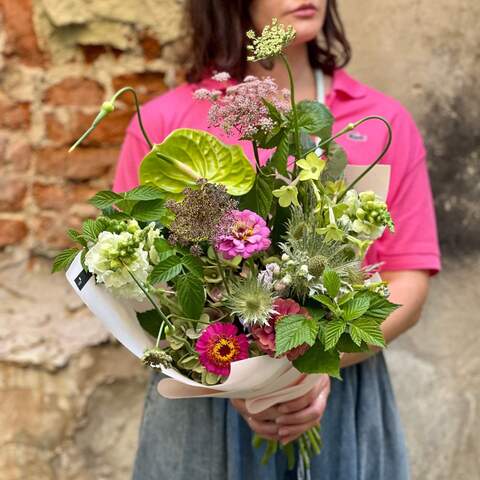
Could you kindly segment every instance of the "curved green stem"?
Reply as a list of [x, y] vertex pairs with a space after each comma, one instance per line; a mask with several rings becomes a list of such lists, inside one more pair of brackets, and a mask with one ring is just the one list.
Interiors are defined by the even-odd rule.
[[384, 123], [387, 128], [388, 133], [388, 137], [384, 147], [381, 152], [373, 163], [360, 175], [352, 182], [347, 186], [343, 193], [339, 196], [338, 201], [340, 201], [347, 192], [347, 191], [351, 189], [370, 171], [377, 165], [384, 156], [388, 150], [391, 144], [392, 140], [392, 129], [389, 123], [384, 117], [378, 116], [372, 115], [374, 116], [368, 116], [358, 122], [356, 122], [355, 127], [366, 121], [371, 120], [378, 120]]
[[295, 155], [297, 160], [301, 158], [300, 145], [300, 136], [298, 124], [298, 116], [295, 101], [295, 87], [292, 72], [288, 60], [285, 55], [286, 54], [281, 53], [280, 56], [287, 70], [288, 75], [290, 84], [290, 96], [292, 112], [294, 124], [295, 142]]
[[252, 142], [255, 160], [258, 172], [262, 173], [261, 170], [260, 160], [259, 155], [257, 142], [254, 139]]
[[230, 291], [227, 280], [221, 267], [220, 260], [218, 255], [214, 248], [213, 249], [214, 255], [216, 259], [217, 264], [217, 268], [220, 276], [225, 287], [227, 294], [230, 295]]
[[115, 105], [114, 107], [115, 102], [119, 96], [126, 92], [129, 92], [133, 94], [136, 111], [139, 123], [140, 129], [150, 149], [153, 149], [153, 144], [150, 140], [143, 125], [138, 98], [135, 90], [131, 87], [127, 86], [117, 91], [109, 102], [104, 102], [99, 113], [92, 123], [88, 130], [70, 147], [69, 152], [70, 153], [88, 137], [103, 119], [110, 113], [114, 111]]

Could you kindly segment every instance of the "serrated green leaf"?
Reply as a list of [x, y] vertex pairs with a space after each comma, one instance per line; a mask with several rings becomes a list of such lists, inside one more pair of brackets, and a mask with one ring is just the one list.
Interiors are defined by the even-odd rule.
[[360, 338], [360, 342], [356, 344], [350, 334], [346, 333], [343, 333], [337, 343], [336, 348], [339, 352], [352, 353], [356, 353], [365, 352], [369, 350], [369, 346], [364, 342]]
[[391, 313], [402, 305], [395, 304], [389, 301], [388, 299], [381, 295], [373, 292], [368, 292], [368, 296], [370, 300], [369, 308], [366, 314], [370, 317], [376, 318], [382, 321], [386, 319]]
[[335, 347], [342, 334], [346, 331], [347, 323], [340, 319], [335, 319], [327, 322], [324, 331], [324, 338], [325, 350], [330, 350]]
[[192, 255], [187, 255], [182, 258], [182, 264], [194, 275], [200, 278], [203, 278], [203, 264], [199, 257]]
[[160, 144], [154, 145], [153, 149], [142, 161], [139, 174], [141, 184], [155, 185], [170, 196], [180, 196], [186, 187], [198, 188], [197, 180], [203, 178], [212, 183], [223, 185], [230, 195], [240, 196], [246, 194], [252, 187], [255, 180], [255, 171], [243, 151], [238, 145], [228, 146], [219, 141], [214, 135], [204, 131], [183, 128], [174, 131]]
[[240, 203], [240, 209], [242, 210], [247, 209], [255, 212], [262, 217], [266, 219], [270, 211], [273, 198], [272, 192], [273, 188], [274, 179], [268, 175], [257, 174], [254, 185], [248, 193], [241, 198]]
[[363, 317], [356, 320], [350, 324], [350, 334], [353, 340], [359, 339], [363, 340], [366, 344], [377, 346], [382, 348], [386, 346], [383, 334], [379, 325], [375, 319]]
[[174, 252], [175, 251], [175, 247], [170, 244], [167, 239], [163, 238], [159, 238], [154, 241], [155, 250], [156, 248], [157, 252], [160, 252], [169, 251], [169, 250]]
[[270, 116], [275, 123], [281, 123], [283, 120], [282, 115], [279, 111], [275, 106], [274, 104], [265, 99], [262, 99], [262, 100], [264, 104], [267, 108]]
[[328, 293], [330, 297], [335, 298], [338, 294], [341, 285], [341, 281], [339, 275], [335, 271], [331, 270], [324, 270], [322, 277], [322, 282]]
[[302, 315], [290, 315], [282, 318], [275, 324], [275, 352], [277, 356], [279, 356], [294, 348], [306, 343], [309, 345], [314, 345], [318, 331], [318, 322]]
[[167, 212], [167, 210], [164, 206], [164, 201], [161, 199], [152, 200], [140, 201], [136, 203], [131, 212], [131, 216], [135, 218], [136, 220], [144, 222], [148, 222], [157, 221], [161, 223], [163, 218]]
[[93, 205], [97, 208], [101, 210], [110, 207], [123, 198], [122, 196], [112, 191], [108, 190], [104, 190], [97, 193], [91, 198], [89, 199], [89, 203]]
[[325, 351], [323, 346], [320, 341], [317, 340], [315, 344], [303, 355], [295, 360], [293, 364], [296, 369], [303, 373], [313, 374], [318, 373], [324, 373], [336, 378], [340, 379], [340, 357], [338, 352], [333, 350]]
[[126, 220], [131, 218], [129, 215], [121, 211], [116, 208], [111, 207], [107, 207], [102, 209], [102, 216], [106, 217], [110, 219], [119, 220]]
[[338, 305], [341, 306], [349, 301], [357, 295], [358, 291], [356, 291], [354, 290], [340, 297], [337, 301]]
[[54, 258], [52, 269], [52, 273], [54, 273], [63, 270], [67, 270], [70, 265], [78, 254], [80, 250], [75, 248], [71, 248], [62, 251]]
[[325, 105], [315, 101], [304, 100], [297, 104], [298, 126], [306, 130], [309, 134], [317, 136], [322, 140], [325, 140], [331, 136], [334, 117]]
[[312, 298], [316, 300], [325, 306], [331, 311], [333, 312], [337, 312], [338, 308], [334, 301], [329, 298], [328, 296], [322, 294], [318, 294], [312, 297]]
[[367, 295], [358, 295], [342, 306], [342, 314], [343, 318], [347, 321], [351, 321], [356, 319], [362, 316], [369, 309], [370, 301]]
[[197, 319], [199, 318], [203, 310], [205, 303], [205, 291], [203, 283], [199, 277], [191, 273], [179, 276], [176, 281], [176, 288], [177, 298], [183, 312], [188, 318]]
[[163, 321], [162, 317], [158, 314], [157, 310], [153, 309], [143, 312], [137, 312], [136, 316], [138, 321], [143, 329], [152, 336], [156, 338], [158, 335], [160, 327]]
[[99, 234], [103, 231], [104, 226], [104, 222], [99, 219], [95, 220], [91, 219], [88, 219], [84, 221], [82, 228], [82, 237], [88, 241], [96, 242]]
[[168, 282], [180, 274], [182, 270], [182, 266], [181, 259], [176, 256], [170, 256], [155, 266], [150, 274], [149, 280], [152, 284]]
[[164, 198], [165, 194], [161, 189], [154, 185], [141, 185], [123, 194], [125, 199], [125, 200], [134, 201], [143, 201], [156, 200]]
[[68, 229], [67, 234], [71, 240], [85, 247], [87, 246], [87, 242], [79, 232], [73, 229]]

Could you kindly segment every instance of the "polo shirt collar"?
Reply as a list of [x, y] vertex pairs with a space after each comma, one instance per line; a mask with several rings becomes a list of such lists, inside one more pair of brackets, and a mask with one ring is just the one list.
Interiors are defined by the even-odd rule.
[[336, 69], [334, 72], [332, 86], [332, 92], [341, 92], [351, 98], [363, 98], [367, 93], [366, 87], [354, 79], [350, 76], [342, 69]]

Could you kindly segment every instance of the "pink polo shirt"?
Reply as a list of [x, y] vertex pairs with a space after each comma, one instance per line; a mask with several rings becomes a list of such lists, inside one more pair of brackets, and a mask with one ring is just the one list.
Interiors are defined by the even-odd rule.
[[[389, 121], [393, 130], [392, 145], [381, 163], [391, 165], [391, 180], [387, 202], [395, 224], [395, 233], [387, 232], [368, 249], [366, 264], [384, 262], [380, 270], [428, 270], [432, 275], [440, 270], [440, 256], [432, 197], [425, 158], [426, 154], [422, 139], [411, 116], [399, 102], [356, 81], [340, 68], [334, 73], [331, 92], [326, 96], [326, 104], [335, 116], [334, 133], [346, 125], [368, 115], [381, 115]], [[207, 79], [197, 84], [184, 84], [145, 104], [142, 108], [143, 122], [152, 142], [159, 143], [173, 130], [179, 128], [192, 128], [210, 131], [226, 143], [238, 143], [254, 164], [251, 143], [228, 137], [219, 129], [208, 127], [207, 113], [210, 105], [207, 101], [194, 100], [192, 94], [198, 88], [225, 87], [213, 80]], [[363, 124], [349, 134], [341, 137], [337, 140], [345, 149], [351, 164], [368, 165], [376, 158], [386, 141], [385, 127], [378, 121], [371, 121]], [[138, 166], [149, 149], [142, 135], [135, 117], [128, 128], [119, 159], [113, 189], [119, 192], [131, 189], [138, 185]], [[266, 162], [268, 151], [260, 151], [261, 161]]]

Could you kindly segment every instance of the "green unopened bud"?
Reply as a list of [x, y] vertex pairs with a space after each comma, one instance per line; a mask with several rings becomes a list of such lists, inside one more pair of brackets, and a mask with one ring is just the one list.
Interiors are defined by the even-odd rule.
[[366, 213], [362, 208], [358, 208], [355, 213], [356, 217], [361, 220], [363, 220], [365, 217]]
[[326, 262], [326, 258], [322, 256], [314, 256], [309, 259], [307, 263], [309, 273], [314, 276], [317, 277], [321, 276], [325, 268]]
[[367, 191], [359, 193], [359, 197], [362, 203], [363, 202], [374, 201], [376, 198], [375, 193], [372, 191]]
[[108, 114], [108, 113], [112, 113], [115, 109], [115, 107], [113, 103], [108, 101], [106, 101], [102, 104], [101, 109], [101, 110]]

